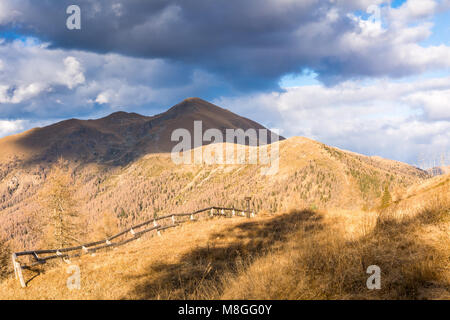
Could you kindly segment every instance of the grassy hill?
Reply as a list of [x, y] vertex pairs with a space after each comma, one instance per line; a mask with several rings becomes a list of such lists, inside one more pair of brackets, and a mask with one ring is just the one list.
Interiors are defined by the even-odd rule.
[[[70, 291], [66, 286], [68, 265], [61, 262], [24, 273], [29, 281], [27, 290], [21, 289], [15, 279], [6, 279], [0, 285], [0, 299], [249, 299], [450, 299], [450, 176], [446, 175], [410, 188], [402, 199], [398, 199], [382, 212], [368, 212], [349, 210], [319, 210], [299, 209], [275, 214], [266, 213], [250, 220], [243, 218], [214, 218], [188, 223], [165, 232], [161, 238], [151, 236], [118, 249], [100, 253], [93, 257], [89, 255], [71, 261], [81, 269], [81, 289]], [[368, 275], [366, 271], [369, 264], [381, 267], [381, 290], [368, 290], [366, 286]]]
[[[147, 154], [124, 166], [112, 167], [99, 163], [80, 164], [72, 161], [68, 162], [77, 190], [76, 198], [80, 215], [85, 219], [86, 233], [92, 235], [99, 222], [106, 218], [123, 227], [149, 219], [157, 215], [194, 210], [212, 205], [244, 207], [246, 195], [252, 197], [251, 204], [254, 209], [260, 212], [274, 213], [300, 207], [315, 209], [334, 208], [363, 210], [371, 210], [380, 206], [383, 193], [386, 188], [395, 200], [410, 185], [424, 180], [428, 176], [423, 171], [403, 163], [360, 155], [334, 148], [306, 138], [294, 137], [279, 142], [279, 169], [275, 175], [262, 175], [261, 169], [268, 166], [261, 164], [229, 165], [207, 164], [175, 165], [168, 153]], [[33, 167], [10, 170], [0, 182], [0, 225], [4, 236], [14, 235], [15, 247], [21, 249], [39, 246], [38, 237], [31, 229], [40, 215], [45, 214], [39, 206], [35, 195], [46, 185], [48, 169], [41, 164]]]

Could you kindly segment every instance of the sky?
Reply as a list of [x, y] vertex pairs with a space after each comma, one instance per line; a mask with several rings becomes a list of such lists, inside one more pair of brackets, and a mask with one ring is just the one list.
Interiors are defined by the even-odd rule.
[[[450, 161], [450, 0], [150, 0], [46, 0], [0, 0], [0, 137], [68, 118], [98, 118], [119, 110], [150, 115], [159, 113], [188, 97], [199, 97], [259, 122], [270, 128], [278, 128], [284, 137], [305, 136], [333, 146], [369, 155], [376, 155], [424, 167]], [[74, 4], [81, 8], [81, 30], [69, 30], [66, 26], [67, 8]]]

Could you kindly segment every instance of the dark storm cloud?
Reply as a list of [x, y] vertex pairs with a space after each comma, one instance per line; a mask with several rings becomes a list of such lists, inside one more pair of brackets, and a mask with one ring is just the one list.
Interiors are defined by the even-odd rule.
[[[252, 88], [262, 90], [275, 88], [280, 77], [289, 73], [299, 73], [305, 69], [314, 70], [325, 84], [333, 84], [350, 79], [385, 76], [400, 77], [420, 73], [433, 68], [441, 68], [448, 56], [448, 48], [429, 47], [430, 54], [418, 44], [429, 36], [431, 24], [419, 23], [444, 9], [431, 0], [411, 0], [396, 9], [389, 8], [387, 0], [145, 0], [49, 0], [45, 1], [23, 0], [3, 0], [0, 4], [0, 28], [21, 34], [34, 36], [49, 43], [53, 48], [78, 49], [99, 53], [117, 53], [135, 57], [164, 59], [170, 63], [180, 63], [212, 73], [235, 88], [245, 91]], [[72, 4], [80, 5], [82, 13], [82, 30], [67, 30], [66, 25], [66, 8]], [[368, 18], [366, 12], [370, 6], [379, 5], [380, 21]]]
[[[126, 0], [36, 1], [14, 0], [11, 5], [17, 12], [14, 21], [6, 24], [8, 28], [14, 27], [17, 32], [35, 36], [50, 43], [54, 47], [69, 49], [79, 49], [102, 53], [113, 52], [137, 57], [160, 58], [182, 62], [220, 74], [223, 78], [236, 84], [254, 86], [259, 88], [274, 84], [281, 75], [291, 72], [300, 72], [303, 67], [318, 68], [326, 65], [326, 57], [335, 53], [317, 54], [315, 50], [327, 44], [328, 50], [333, 48], [341, 35], [354, 29], [356, 25], [344, 14], [350, 3], [355, 8], [363, 8], [363, 1], [343, 1], [344, 5], [336, 6], [333, 1], [249, 0], [244, 1], [232, 0]], [[82, 12], [82, 31], [70, 31], [65, 26], [67, 16], [66, 9], [71, 4], [80, 5]], [[332, 9], [338, 10], [338, 15], [333, 19], [329, 18]], [[326, 67], [320, 72], [327, 73]], [[345, 66], [340, 71], [345, 73]]]

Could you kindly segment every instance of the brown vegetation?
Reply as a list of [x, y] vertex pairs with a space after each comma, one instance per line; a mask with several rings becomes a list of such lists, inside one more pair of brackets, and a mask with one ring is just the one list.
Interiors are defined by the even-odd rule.
[[75, 190], [71, 175], [64, 160], [60, 159], [56, 165], [54, 165], [47, 179], [47, 182], [38, 194], [38, 200], [42, 209], [37, 212], [37, 216], [34, 220], [40, 232], [41, 246], [49, 248], [64, 248], [80, 241], [76, 238], [80, 238], [81, 229], [77, 220], [78, 216], [76, 209], [76, 203], [74, 198]]
[[[316, 209], [336, 209], [370, 210], [379, 206], [387, 185], [393, 200], [397, 200], [408, 185], [421, 181], [424, 176], [421, 171], [405, 164], [374, 159], [335, 149], [305, 138], [292, 138], [280, 142], [280, 165], [278, 174], [271, 176], [263, 176], [260, 170], [265, 165], [175, 165], [168, 154], [153, 154], [145, 156], [122, 168], [109, 168], [99, 164], [81, 165], [72, 162], [68, 163], [75, 191], [74, 196], [80, 216], [86, 221], [85, 228], [88, 238], [82, 240], [91, 241], [105, 215], [120, 228], [143, 221], [157, 215], [194, 210], [214, 205], [244, 207], [246, 195], [252, 197], [251, 205], [255, 210], [273, 213], [285, 211], [297, 207]], [[0, 214], [1, 232], [7, 237], [15, 236], [15, 251], [39, 246], [40, 235], [34, 233], [32, 227], [43, 210], [38, 204], [37, 194], [48, 185], [50, 169], [11, 172], [0, 183], [0, 188], [17, 175], [19, 186], [11, 194], [6, 191], [0, 205], [4, 207]]]
[[70, 196], [75, 201], [78, 212], [85, 225], [86, 238], [80, 235], [78, 240], [92, 240], [96, 232], [104, 233], [102, 219], [108, 219], [111, 223], [110, 228], [121, 228], [160, 215], [175, 212], [190, 211], [209, 206], [245, 206], [245, 196], [252, 196], [252, 206], [255, 210], [273, 213], [286, 211], [291, 208], [330, 209], [335, 208], [361, 210], [370, 210], [379, 206], [383, 195], [387, 191], [395, 201], [405, 188], [426, 178], [427, 173], [406, 164], [374, 157], [369, 157], [331, 147], [306, 138], [295, 137], [279, 142], [280, 155], [279, 172], [271, 177], [260, 174], [264, 164], [229, 165], [209, 165], [205, 163], [193, 165], [174, 165], [169, 153], [158, 153], [170, 149], [173, 143], [169, 143], [171, 130], [177, 128], [192, 129], [193, 120], [202, 120], [204, 130], [211, 128], [263, 128], [259, 124], [199, 99], [187, 99], [164, 113], [151, 117], [119, 112], [98, 120], [69, 120], [9, 137], [0, 140], [0, 235], [9, 240], [13, 249], [18, 250], [42, 247], [41, 225], [50, 208], [39, 204], [39, 194], [47, 194], [55, 183], [52, 171], [58, 158], [62, 156], [68, 161], [63, 168], [70, 177], [65, 185], [74, 191]]
[[[335, 210], [316, 212], [309, 210], [298, 210], [282, 214], [260, 216], [251, 220], [217, 218], [187, 224], [163, 234], [162, 238], [148, 238], [117, 250], [106, 252], [95, 257], [85, 256], [72, 262], [80, 266], [82, 275], [82, 290], [69, 291], [65, 286], [66, 275], [64, 264], [48, 270], [29, 282], [27, 290], [20, 290], [15, 280], [8, 280], [1, 285], [0, 298], [10, 298], [153, 299], [388, 299], [450, 299], [450, 215], [449, 182], [439, 180], [391, 206], [381, 213], [371, 212]], [[367, 290], [366, 281], [369, 276], [366, 272], [369, 265], [377, 265], [382, 269], [381, 290]], [[404, 201], [422, 202], [418, 208], [399, 213]], [[438, 196], [430, 198], [426, 193], [436, 189]], [[27, 277], [31, 278], [33, 274], [28, 272]]]
[[11, 264], [11, 252], [8, 243], [2, 239], [0, 237], [0, 280], [1, 280], [8, 276], [9, 273], [11, 268], [10, 266]]

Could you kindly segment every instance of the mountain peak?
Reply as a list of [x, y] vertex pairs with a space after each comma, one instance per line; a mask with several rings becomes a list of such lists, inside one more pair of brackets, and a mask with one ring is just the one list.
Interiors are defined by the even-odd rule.
[[89, 162], [98, 162], [118, 164], [129, 163], [141, 155], [151, 153], [164, 153], [171, 152], [176, 143], [172, 139], [172, 133], [177, 129], [182, 128], [194, 133], [194, 121], [201, 121], [203, 132], [209, 129], [217, 129], [225, 134], [225, 129], [258, 129], [266, 129], [258, 123], [196, 97], [191, 97], [182, 101], [165, 112], [154, 116], [147, 116], [121, 111], [115, 112], [103, 118], [94, 120], [83, 120], [73, 119], [64, 121], [8, 139], [0, 139], [1, 159], [9, 159], [20, 153], [22, 159], [38, 163], [51, 161], [61, 157]]
[[195, 103], [210, 103], [200, 98], [196, 97], [189, 97], [185, 99], [181, 102], [188, 103], [186, 102]]
[[177, 114], [189, 112], [189, 113], [193, 112], [216, 111], [214, 112], [221, 111], [226, 111], [226, 110], [215, 105], [200, 98], [195, 97], [191, 97], [186, 99], [175, 105], [166, 112], [169, 113], [177, 113]]

